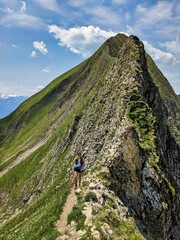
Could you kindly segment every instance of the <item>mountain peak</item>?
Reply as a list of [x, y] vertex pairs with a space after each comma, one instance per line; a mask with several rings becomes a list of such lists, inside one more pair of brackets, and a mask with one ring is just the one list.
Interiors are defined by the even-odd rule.
[[173, 239], [178, 240], [180, 234], [179, 203], [180, 184], [179, 179], [180, 149], [179, 136], [179, 99], [173, 91], [170, 85], [144, 49], [143, 43], [135, 36], [129, 36], [118, 34], [105, 42], [94, 55], [66, 73], [56, 79], [42, 91], [30, 98], [5, 120], [0, 120], [0, 141], [1, 197], [3, 206], [2, 215], [2, 236], [11, 239], [27, 239], [31, 233], [32, 238], [57, 239], [57, 233], [54, 227], [72, 186], [69, 180], [69, 172], [77, 150], [81, 150], [86, 163], [86, 169], [82, 189], [77, 192], [78, 197], [76, 205], [68, 216], [67, 223], [67, 236], [61, 236], [70, 238], [72, 228], [76, 233], [77, 239], [114, 239], [125, 235], [129, 239]]

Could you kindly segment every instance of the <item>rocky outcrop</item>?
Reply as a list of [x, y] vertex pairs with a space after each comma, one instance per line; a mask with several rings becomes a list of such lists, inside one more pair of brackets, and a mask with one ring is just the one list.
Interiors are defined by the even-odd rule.
[[[78, 199], [77, 204], [75, 201], [71, 213], [67, 217], [67, 224], [65, 228], [60, 231], [61, 235], [57, 240], [66, 240], [70, 239], [75, 240], [85, 239], [102, 240], [100, 239], [109, 240], [118, 239], [119, 235], [123, 239], [131, 239], [135, 238], [141, 240], [145, 239], [138, 230], [135, 224], [134, 220], [129, 214], [128, 209], [122, 202], [118, 197], [114, 191], [109, 188], [110, 181], [110, 177], [108, 168], [100, 162], [96, 161], [94, 165], [87, 171], [85, 176], [83, 176], [83, 180], [82, 187], [76, 190], [74, 194], [76, 194]], [[73, 196], [72, 198], [73, 189], [70, 195], [72, 200]], [[63, 222], [59, 222], [62, 227]], [[68, 201], [71, 202], [70, 198]]]
[[[178, 143], [175, 139], [175, 133], [169, 120], [172, 116], [169, 110], [168, 102], [163, 99], [159, 91], [148, 70], [147, 62], [143, 44], [136, 38], [130, 37], [120, 50], [116, 60], [104, 81], [100, 83], [87, 108], [84, 112], [77, 131], [73, 146], [73, 150], [81, 146], [84, 150], [84, 154], [90, 164], [99, 159], [107, 166], [111, 175], [111, 188], [129, 209], [130, 213], [136, 220], [136, 222], [142, 232], [147, 239], [178, 239], [180, 234], [178, 226], [180, 222], [179, 209], [179, 201], [180, 151]], [[174, 111], [178, 117], [179, 106], [175, 104], [176, 110]]]
[[[2, 173], [0, 184], [2, 191], [0, 198], [2, 205], [0, 217], [3, 225], [0, 237], [8, 239], [26, 239], [30, 236], [34, 239], [57, 239], [57, 232], [54, 227], [66, 201], [67, 196], [70, 192], [69, 183], [69, 166], [77, 150], [82, 150], [86, 163], [86, 168], [82, 190], [77, 194], [78, 202], [67, 218], [67, 230], [59, 239], [72, 239], [72, 235], [79, 239], [117, 239], [122, 236], [126, 239], [178, 240], [180, 235], [180, 196], [180, 104], [180, 100], [150, 57], [145, 53], [143, 43], [136, 37], [119, 34], [104, 43], [100, 49], [90, 58], [55, 80], [46, 88], [23, 104], [19, 109], [6, 119], [0, 121], [0, 151], [1, 155], [0, 166]], [[136, 229], [136, 223], [141, 233]], [[29, 153], [26, 157], [25, 152]]]

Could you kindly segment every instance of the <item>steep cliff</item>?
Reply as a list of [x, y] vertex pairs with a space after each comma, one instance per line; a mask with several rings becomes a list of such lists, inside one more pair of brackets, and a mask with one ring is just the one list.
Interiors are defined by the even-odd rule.
[[[168, 82], [156, 66], [150, 56], [145, 53], [143, 43], [136, 37], [119, 34], [104, 43], [94, 55], [73, 69], [58, 78], [42, 91], [31, 98], [18, 108], [12, 115], [0, 121], [0, 129], [1, 177], [0, 181], [1, 191], [1, 217], [2, 225], [1, 236], [7, 239], [32, 239], [56, 239], [57, 233], [54, 225], [58, 218], [70, 189], [67, 187], [69, 174], [68, 169], [77, 149], [82, 149], [86, 162], [87, 167], [82, 190], [78, 195], [78, 204], [69, 217], [69, 224], [73, 219], [76, 223], [76, 231], [81, 230], [81, 234], [77, 235], [77, 239], [179, 239], [180, 211], [179, 207], [180, 201], [180, 123], [180, 99], [173, 91]], [[141, 233], [136, 229], [135, 222]], [[74, 216], [78, 214], [79, 218]]]
[[130, 37], [117, 54], [117, 58], [111, 69], [97, 92], [93, 95], [88, 108], [85, 112], [80, 122], [80, 127], [77, 132], [74, 145], [78, 146], [82, 145], [89, 160], [93, 162], [100, 158], [103, 164], [108, 166], [110, 175], [111, 187], [129, 209], [130, 213], [134, 216], [139, 227], [147, 239], [178, 239], [179, 233], [179, 170], [180, 158], [179, 137], [179, 103], [178, 99], [173, 92], [167, 81], [153, 63], [149, 56], [145, 55], [143, 45], [136, 37]]

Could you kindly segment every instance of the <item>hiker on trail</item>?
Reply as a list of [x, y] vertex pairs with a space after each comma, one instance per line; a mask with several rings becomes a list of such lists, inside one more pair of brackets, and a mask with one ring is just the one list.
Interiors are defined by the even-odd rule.
[[79, 179], [79, 188], [81, 185], [81, 176], [84, 169], [85, 162], [80, 151], [79, 152], [78, 150], [77, 155], [74, 160], [72, 164], [72, 167], [74, 167], [74, 179], [75, 177], [74, 185], [74, 189], [78, 188], [77, 187], [78, 177]]

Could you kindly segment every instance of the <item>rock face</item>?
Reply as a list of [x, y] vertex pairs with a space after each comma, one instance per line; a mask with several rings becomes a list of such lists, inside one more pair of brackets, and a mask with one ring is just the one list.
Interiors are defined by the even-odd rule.
[[81, 146], [85, 151], [86, 158], [91, 162], [95, 161], [98, 158], [102, 159], [103, 164], [108, 166], [111, 177], [111, 187], [129, 209], [130, 213], [135, 217], [137, 224], [144, 235], [148, 239], [178, 239], [180, 234], [179, 223], [180, 218], [179, 206], [180, 197], [179, 193], [180, 181], [180, 149], [178, 143], [178, 128], [179, 104], [175, 102], [172, 109], [169, 101], [163, 99], [151, 75], [148, 70], [148, 64], [144, 50], [143, 44], [136, 38], [130, 37], [117, 55], [117, 59], [106, 77], [104, 82], [100, 85], [97, 93], [93, 95], [89, 105], [80, 121], [79, 126], [74, 143], [75, 146]]
[[[62, 208], [68, 193], [68, 169], [75, 152], [81, 148], [85, 159], [87, 169], [82, 189], [78, 199], [78, 208], [72, 211], [71, 217], [77, 220], [73, 214], [78, 213], [83, 222], [77, 222], [76, 230], [83, 239], [117, 239], [126, 232], [127, 239], [132, 239], [132, 232], [137, 239], [143, 239], [127, 216], [135, 219], [136, 224], [145, 238], [151, 240], [168, 240], [173, 239], [178, 240], [180, 235], [180, 119], [180, 100], [150, 57], [145, 52], [143, 44], [137, 37], [118, 34], [104, 43], [100, 49], [89, 59], [50, 84], [42, 93], [36, 95], [5, 121], [0, 121], [0, 151], [2, 155], [1, 166], [3, 174], [1, 188], [3, 232], [2, 237], [6, 236], [9, 239], [15, 239], [20, 236], [24, 240], [31, 233], [36, 232], [34, 239], [45, 237], [42, 239], [55, 239], [56, 235], [52, 226], [59, 216], [56, 208]], [[48, 226], [44, 223], [43, 218], [49, 219]], [[39, 210], [39, 206], [44, 211], [42, 216]], [[133, 229], [129, 236], [128, 228]], [[34, 148], [40, 143], [39, 148]], [[29, 220], [32, 225], [27, 225]], [[23, 155], [28, 151], [29, 155]], [[18, 156], [22, 156], [18, 162]], [[126, 230], [122, 230], [126, 224]], [[20, 224], [24, 219], [24, 224]], [[63, 237], [68, 239], [68, 235]]]

